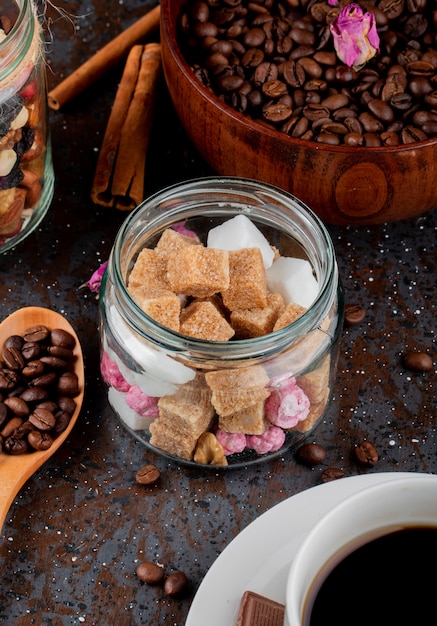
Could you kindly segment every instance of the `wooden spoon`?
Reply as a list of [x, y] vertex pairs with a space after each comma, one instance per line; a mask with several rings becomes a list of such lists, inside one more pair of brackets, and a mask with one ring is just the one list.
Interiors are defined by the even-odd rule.
[[10, 507], [15, 497], [28, 478], [40, 468], [59, 448], [69, 435], [76, 422], [82, 406], [84, 391], [84, 367], [82, 350], [76, 333], [70, 324], [63, 316], [52, 310], [45, 308], [31, 306], [19, 309], [6, 318], [0, 325], [0, 350], [6, 339], [12, 335], [20, 335], [28, 328], [38, 325], [43, 325], [52, 330], [56, 328], [65, 330], [75, 337], [76, 343], [74, 350], [74, 371], [78, 378], [80, 393], [75, 397], [76, 407], [66, 430], [59, 435], [48, 450], [31, 452], [20, 455], [11, 455], [0, 452], [0, 531]]

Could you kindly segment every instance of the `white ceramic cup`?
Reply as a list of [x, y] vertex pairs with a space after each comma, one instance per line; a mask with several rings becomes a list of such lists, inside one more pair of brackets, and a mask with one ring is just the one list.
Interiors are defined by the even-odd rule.
[[[326, 513], [309, 532], [303, 541], [290, 567], [286, 590], [286, 614], [284, 626], [304, 626], [304, 611], [308, 609], [308, 598], [310, 593], [314, 593], [314, 582], [325, 568], [327, 563], [335, 562], [335, 557], [341, 554], [342, 558], [359, 546], [390, 531], [414, 525], [437, 526], [437, 475], [412, 473], [411, 476], [388, 480], [360, 491], [348, 497]], [[327, 624], [335, 624], [327, 615]]]

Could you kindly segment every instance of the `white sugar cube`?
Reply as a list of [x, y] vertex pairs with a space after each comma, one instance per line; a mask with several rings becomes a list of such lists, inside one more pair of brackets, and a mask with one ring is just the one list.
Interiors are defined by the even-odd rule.
[[[158, 379], [166, 383], [182, 384], [192, 380], [195, 376], [195, 371], [167, 355], [152, 348], [141, 342], [130, 330], [119, 314], [114, 305], [107, 308], [107, 317], [109, 325], [116, 336], [120, 345], [123, 345], [126, 351], [150, 379]], [[135, 373], [135, 384], [138, 384], [142, 389], [141, 379]], [[158, 393], [153, 393], [149, 390], [143, 389], [149, 395], [153, 395], [158, 396]], [[121, 373], [126, 377], [124, 371]]]
[[259, 248], [262, 255], [265, 268], [269, 268], [272, 264], [274, 256], [274, 252], [268, 241], [259, 229], [244, 215], [239, 215], [226, 221], [220, 225], [211, 229], [208, 234], [207, 241], [207, 247], [230, 251], [231, 250], [238, 250], [246, 248]]
[[286, 304], [295, 303], [307, 308], [313, 303], [318, 294], [319, 288], [316, 278], [314, 277], [311, 265], [307, 260], [303, 259], [288, 257], [279, 257], [267, 271], [267, 282], [269, 290], [274, 293], [277, 292], [281, 294]]

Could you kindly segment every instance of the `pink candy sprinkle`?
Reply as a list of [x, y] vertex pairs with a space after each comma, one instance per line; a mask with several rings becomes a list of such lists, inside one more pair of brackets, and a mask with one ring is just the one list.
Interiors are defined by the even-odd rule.
[[245, 449], [246, 445], [246, 435], [242, 433], [232, 433], [228, 432], [218, 429], [216, 432], [216, 437], [219, 442], [222, 445], [225, 456], [241, 452]]
[[104, 352], [101, 359], [100, 368], [102, 376], [105, 382], [109, 385], [113, 386], [117, 391], [126, 392], [130, 389], [130, 384], [125, 380], [118, 367], [116, 363], [110, 359], [106, 352]]
[[143, 392], [138, 386], [131, 386], [126, 396], [126, 402], [129, 407], [141, 416], [154, 417], [158, 417], [158, 398], [149, 396]]
[[290, 379], [287, 383], [271, 389], [271, 394], [267, 400], [265, 406], [265, 411], [267, 419], [274, 425], [285, 429], [289, 429], [294, 427], [308, 416], [310, 408], [310, 402], [306, 394], [298, 385], [294, 379]]
[[258, 454], [264, 454], [276, 451], [280, 449], [284, 443], [285, 439], [285, 433], [281, 428], [272, 425], [266, 432], [261, 435], [251, 435], [246, 437], [247, 447], [253, 449]]

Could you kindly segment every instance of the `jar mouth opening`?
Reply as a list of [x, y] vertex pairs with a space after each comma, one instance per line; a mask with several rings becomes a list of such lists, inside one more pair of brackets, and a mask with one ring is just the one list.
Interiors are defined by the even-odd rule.
[[[165, 345], [172, 350], [220, 356], [226, 351], [226, 358], [234, 359], [260, 356], [264, 357], [295, 342], [305, 334], [319, 327], [320, 323], [327, 315], [337, 294], [338, 273], [333, 244], [328, 232], [321, 220], [303, 203], [292, 195], [269, 184], [237, 177], [205, 177], [176, 184], [152, 195], [132, 211], [117, 233], [108, 267], [124, 315], [137, 333], [160, 346]], [[144, 312], [132, 297], [127, 288], [127, 277], [136, 257], [142, 247], [148, 247], [163, 231], [179, 222], [199, 218], [207, 220], [213, 218], [223, 222], [242, 213], [254, 221], [255, 225], [282, 231], [300, 244], [307, 255], [319, 282], [319, 290], [315, 299], [303, 314], [289, 325], [263, 336], [246, 339], [233, 339], [229, 341], [211, 341], [191, 337], [165, 327]]]

